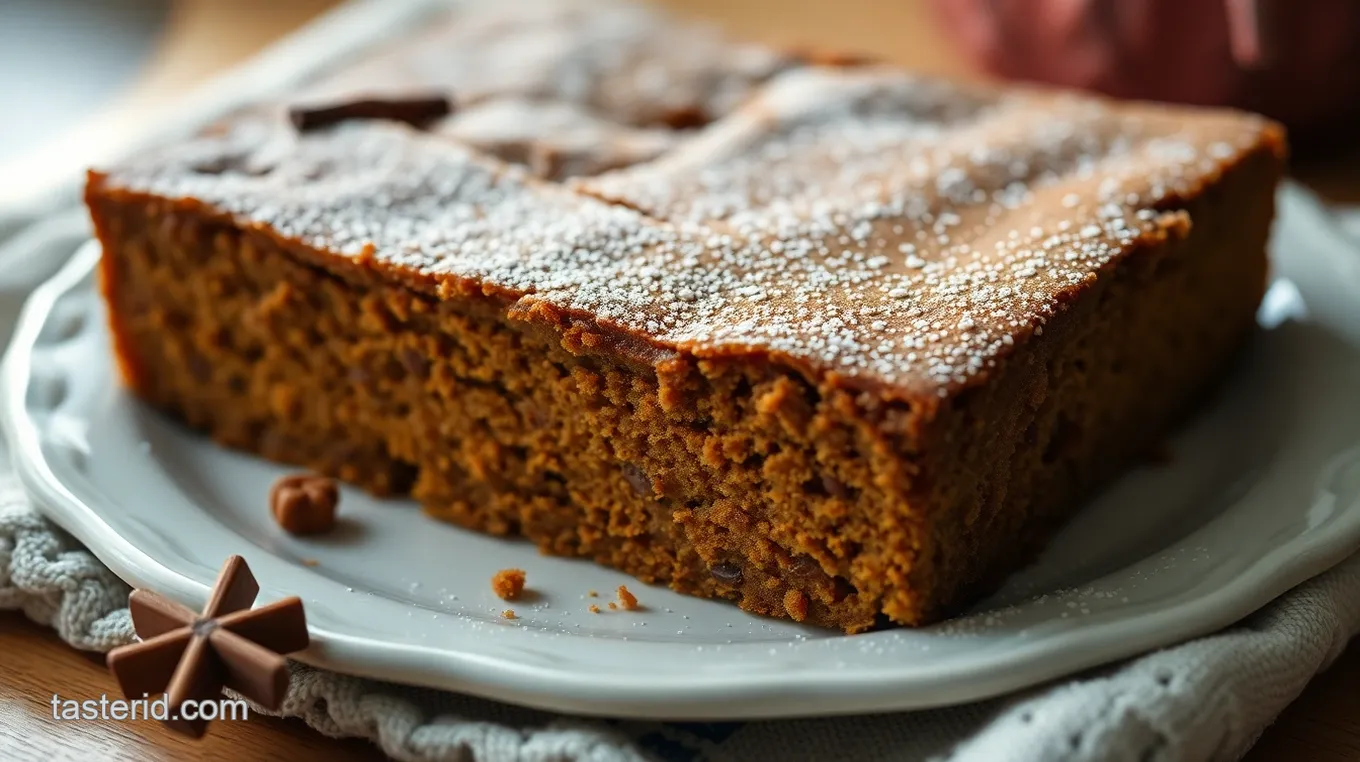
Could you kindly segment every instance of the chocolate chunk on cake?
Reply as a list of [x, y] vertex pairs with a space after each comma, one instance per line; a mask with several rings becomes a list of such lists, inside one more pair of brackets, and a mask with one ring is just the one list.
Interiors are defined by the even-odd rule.
[[[489, 533], [523, 535], [548, 553], [585, 557], [692, 595], [731, 599], [747, 610], [857, 632], [884, 620], [918, 626], [959, 610], [1031, 558], [1080, 503], [1138, 459], [1195, 408], [1249, 336], [1266, 281], [1265, 245], [1286, 147], [1276, 124], [1242, 113], [1119, 103], [1069, 93], [951, 84], [872, 64], [834, 67], [728, 41], [708, 30], [625, 5], [568, 5], [546, 13], [464, 8], [432, 31], [306, 88], [295, 100], [245, 111], [190, 139], [90, 175], [86, 198], [103, 248], [102, 281], [123, 380], [138, 397], [229, 445], [344, 479], [380, 494], [409, 493], [434, 517]], [[412, 121], [370, 112], [298, 132], [286, 116], [300, 104], [447, 97], [448, 115]]]

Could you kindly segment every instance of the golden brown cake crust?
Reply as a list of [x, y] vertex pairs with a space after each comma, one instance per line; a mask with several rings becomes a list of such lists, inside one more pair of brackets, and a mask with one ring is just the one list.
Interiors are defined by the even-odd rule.
[[[550, 183], [442, 133], [365, 120], [298, 135], [269, 110], [248, 112], [189, 141], [91, 177], [86, 195], [104, 251], [103, 282], [123, 374], [137, 394], [232, 445], [336, 475], [382, 493], [412, 491], [432, 515], [489, 532], [523, 534], [549, 552], [585, 556], [689, 593], [730, 598], [753, 611], [857, 631], [883, 618], [914, 625], [952, 611], [1028, 558], [1073, 506], [1164, 434], [1221, 373], [1248, 332], [1265, 282], [1264, 246], [1285, 148], [1279, 128], [1249, 115], [1112, 103], [1069, 94], [962, 87], [880, 67], [828, 68], [751, 52], [765, 62], [751, 75], [746, 54], [708, 57], [706, 81], [738, 82], [748, 100], [677, 87], [716, 120], [698, 130], [656, 126], [642, 89], [621, 100], [551, 89], [553, 102], [611, 124], [664, 132], [656, 154], [597, 164], [571, 181]], [[520, 81], [476, 102], [504, 102], [537, 91]], [[663, 56], [655, 65], [687, 82], [692, 66]], [[630, 16], [633, 36], [664, 23]]]

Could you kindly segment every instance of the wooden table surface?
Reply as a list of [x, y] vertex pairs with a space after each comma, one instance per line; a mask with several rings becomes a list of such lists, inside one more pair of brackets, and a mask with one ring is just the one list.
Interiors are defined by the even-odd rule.
[[[134, 760], [231, 759], [237, 762], [284, 759], [379, 760], [384, 756], [368, 742], [332, 740], [315, 733], [299, 721], [257, 717], [244, 722], [214, 724], [205, 740], [193, 743], [167, 731], [155, 722], [62, 722], [51, 719], [51, 695], [87, 698], [118, 692], [99, 655], [82, 654], [61, 642], [51, 631], [33, 624], [15, 612], [0, 616], [0, 759], [43, 759], [98, 758]], [[178, 0], [162, 43], [143, 78], [99, 119], [53, 141], [64, 154], [79, 153], [103, 131], [134, 126], [139, 114], [242, 58], [331, 5], [336, 0]], [[784, 0], [664, 0], [685, 13], [714, 19], [743, 36], [785, 44], [807, 43], [877, 53], [929, 72], [972, 76], [933, 27], [919, 0], [826, 0], [820, 3], [789, 3]], [[1248, 757], [1249, 762], [1360, 760], [1360, 646], [1353, 646], [1329, 671], [1318, 677], [1264, 735]], [[1320, 161], [1301, 169], [1299, 175], [1326, 196], [1360, 202], [1360, 156]]]

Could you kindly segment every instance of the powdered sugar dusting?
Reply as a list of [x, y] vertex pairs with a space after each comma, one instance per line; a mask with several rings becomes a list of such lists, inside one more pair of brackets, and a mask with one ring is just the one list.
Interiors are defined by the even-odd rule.
[[249, 120], [133, 163], [112, 175], [116, 185], [176, 198], [192, 197], [321, 250], [422, 276], [434, 291], [455, 286], [500, 294], [522, 308], [538, 302], [591, 316], [601, 325], [641, 335], [650, 343], [699, 354], [756, 351], [909, 394], [945, 394], [983, 373], [1060, 311], [1066, 298], [1142, 241], [1166, 235], [1182, 224], [1168, 211], [1260, 142], [1265, 122], [1239, 115], [1120, 106], [1077, 96], [964, 88], [887, 69], [808, 68], [790, 70], [762, 87], [754, 100], [700, 131], [679, 133], [657, 159], [564, 186], [538, 182], [522, 168], [499, 163], [458, 142], [389, 124], [357, 123], [297, 138], [266, 121]]
[[[587, 132], [602, 134], [601, 149], [616, 156], [626, 142], [641, 155], [660, 138], [649, 129], [670, 124], [680, 115], [698, 123], [728, 114], [747, 98], [751, 88], [795, 62], [789, 54], [731, 40], [707, 25], [678, 21], [643, 5], [605, 0], [509, 0], [497, 3], [459, 4], [447, 20], [318, 82], [295, 97], [322, 100], [349, 95], [436, 90], [450, 93], [459, 107], [448, 132], [499, 155], [509, 137], [555, 147], [568, 132], [567, 149], [582, 149], [575, 137]], [[489, 135], [482, 128], [489, 120], [506, 126], [504, 136]], [[488, 105], [504, 98], [512, 102], [504, 106]]]

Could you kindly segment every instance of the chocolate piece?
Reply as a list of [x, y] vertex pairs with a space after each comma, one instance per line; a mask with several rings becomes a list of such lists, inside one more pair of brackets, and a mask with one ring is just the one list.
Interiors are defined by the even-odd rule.
[[664, 113], [661, 117], [661, 123], [674, 130], [687, 130], [700, 128], [710, 122], [711, 118], [700, 108], [693, 106], [688, 106], [674, 109]]
[[624, 463], [621, 467], [624, 478], [637, 494], [643, 496], [650, 497], [654, 495], [654, 490], [651, 480], [643, 470], [635, 464], [631, 463]]
[[334, 527], [339, 495], [334, 480], [309, 474], [298, 474], [280, 478], [272, 487], [269, 498], [271, 513], [280, 527], [291, 534], [302, 535], [324, 533]]
[[743, 578], [743, 572], [739, 565], [729, 562], [721, 562], [711, 567], [710, 571], [713, 577], [722, 583], [733, 586], [739, 586]]
[[[346, 62], [346, 66], [309, 88], [322, 100], [350, 93], [383, 93], [398, 85], [408, 92], [455, 92], [459, 109], [456, 118], [489, 102], [509, 98], [553, 107], [556, 103], [579, 105], [610, 123], [635, 126], [660, 124], [660, 115], [692, 104], [716, 119], [741, 104], [754, 86], [786, 67], [791, 60], [779, 51], [733, 41], [710, 25], [689, 23], [640, 4], [587, 0], [523, 0], [511, 3], [459, 4], [444, 21], [431, 24], [425, 31], [395, 41], [373, 59]], [[523, 125], [532, 130], [540, 118]]]
[[289, 118], [294, 127], [302, 133], [332, 126], [341, 122], [360, 119], [398, 121], [417, 127], [422, 127], [453, 112], [453, 102], [445, 95], [402, 98], [392, 97], [360, 99], [328, 105], [310, 107], [296, 106], [289, 109]]
[[788, 569], [787, 574], [791, 577], [802, 580], [809, 580], [814, 579], [820, 576], [824, 573], [820, 563], [815, 559], [809, 556], [804, 555], [796, 558], [790, 565]]
[[290, 675], [283, 655], [307, 648], [309, 640], [302, 603], [298, 597], [286, 598], [254, 610], [250, 608], [260, 589], [243, 558], [232, 555], [221, 570], [207, 603], [200, 615], [152, 591], [136, 589], [128, 599], [134, 627], [142, 641], [112, 650], [106, 661], [127, 698], [167, 693], [171, 717], [164, 724], [186, 735], [202, 737], [208, 721], [179, 719], [179, 711], [186, 701], [204, 702], [219, 697], [224, 686], [273, 711], [278, 709], [286, 693]]
[[828, 496], [843, 499], [851, 496], [850, 490], [844, 482], [829, 474], [823, 473], [820, 480], [823, 489]]

